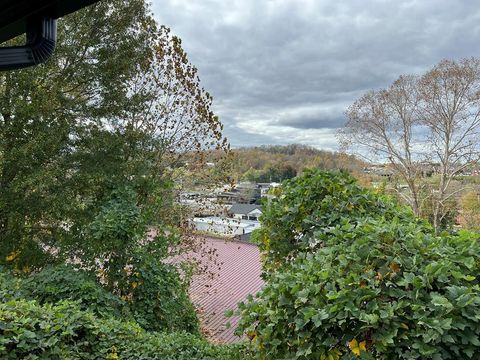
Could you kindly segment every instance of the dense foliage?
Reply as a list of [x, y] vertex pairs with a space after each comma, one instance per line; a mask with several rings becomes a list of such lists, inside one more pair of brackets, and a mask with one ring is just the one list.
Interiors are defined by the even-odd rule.
[[130, 291], [124, 295], [130, 306], [130, 310], [134, 318], [144, 329], [154, 331], [186, 331], [193, 334], [199, 334], [199, 325], [195, 309], [188, 295], [188, 290], [187, 283], [181, 279], [177, 270], [174, 266], [161, 263], [153, 257], [144, 253], [136, 259], [133, 266], [134, 272], [130, 273], [129, 280]]
[[5, 359], [122, 359], [157, 359], [168, 360], [223, 359], [227, 360], [248, 359], [245, 350], [237, 346], [215, 346], [196, 336], [184, 332], [172, 333], [163, 333], [147, 332], [135, 323], [122, 321], [110, 318], [97, 318], [93, 313], [80, 310], [77, 304], [68, 301], [59, 303], [55, 305], [48, 304], [41, 306], [34, 301], [18, 300], [0, 304], [0, 358]]
[[265, 269], [276, 268], [299, 252], [307, 249], [310, 251], [319, 244], [315, 234], [338, 224], [347, 219], [353, 223], [366, 217], [374, 216], [383, 217], [387, 219], [399, 218], [408, 222], [416, 222], [410, 211], [399, 206], [389, 198], [372, 192], [357, 185], [354, 178], [346, 173], [336, 172], [321, 172], [313, 170], [306, 170], [303, 175], [283, 183], [282, 187], [276, 194], [276, 198], [271, 201], [265, 209], [261, 219], [263, 227], [255, 233], [254, 238], [259, 245], [265, 256]]
[[[99, 3], [65, 17], [59, 24], [58, 46], [53, 57], [43, 66], [0, 74], [0, 264], [8, 258], [19, 270], [25, 267], [38, 268], [52, 262], [61, 262], [67, 259], [80, 259], [84, 264], [100, 258], [105, 271], [115, 277], [128, 260], [120, 251], [130, 252], [146, 234], [146, 225], [159, 225], [160, 229], [171, 233], [171, 227], [182, 228], [181, 215], [174, 204], [175, 192], [172, 182], [178, 174], [174, 172], [176, 164], [186, 156], [207, 149], [225, 150], [228, 146], [221, 133], [222, 125], [211, 110], [212, 98], [202, 87], [195, 67], [189, 62], [180, 40], [166, 28], [157, 24], [145, 0], [113, 0]], [[128, 221], [129, 232], [116, 236]], [[121, 220], [115, 229], [108, 229], [116, 220]]]
[[[286, 184], [279, 198], [271, 204], [264, 216], [265, 228], [262, 232], [270, 248], [282, 250], [266, 254], [279, 262], [282, 256], [290, 257], [290, 261], [282, 260], [283, 267], [268, 267], [267, 284], [257, 297], [240, 306], [242, 317], [239, 331], [244, 331], [252, 338], [260, 359], [354, 359], [475, 359], [480, 357], [480, 289], [478, 275], [480, 268], [480, 240], [478, 235], [462, 232], [456, 235], [443, 234], [435, 235], [431, 227], [415, 220], [410, 213], [391, 203], [388, 199], [370, 193], [357, 187], [349, 176], [340, 174], [308, 172], [303, 176]], [[278, 244], [283, 238], [288, 241], [287, 245]]]
[[312, 253], [303, 253], [291, 264], [271, 276], [259, 299], [243, 307], [245, 329], [255, 333], [257, 346], [267, 358], [284, 359], [299, 358], [317, 359], [330, 354], [342, 355], [345, 359], [353, 357], [355, 341], [362, 346], [363, 358], [380, 359], [477, 359], [480, 355], [480, 326], [478, 320], [480, 313], [480, 290], [477, 277], [480, 270], [480, 246], [476, 237], [464, 236], [438, 238], [424, 232], [415, 225], [383, 220], [367, 220], [357, 225], [346, 222], [315, 235], [323, 247]]
[[21, 297], [28, 299], [35, 300], [41, 304], [49, 303], [52, 304], [64, 300], [75, 300], [82, 310], [88, 310], [99, 316], [128, 317], [128, 308], [126, 302], [100, 286], [96, 279], [89, 274], [82, 271], [77, 271], [73, 267], [64, 265], [48, 267], [37, 273], [33, 273], [27, 277], [18, 279], [17, 284]]
[[171, 265], [164, 264], [148, 255], [137, 256], [132, 272], [124, 279], [123, 291], [119, 294], [115, 294], [105, 289], [91, 274], [67, 265], [50, 266], [37, 273], [33, 273], [23, 277], [15, 277], [6, 270], [0, 272], [0, 300], [4, 302], [13, 299], [22, 299], [35, 300], [40, 304], [54, 304], [63, 300], [72, 300], [76, 301], [81, 310], [93, 312], [97, 317], [113, 317], [137, 322], [144, 329], [150, 331], [185, 331], [199, 336], [199, 327], [195, 309], [188, 296], [187, 284], [180, 277], [176, 269]]
[[0, 303], [6, 302], [10, 300], [20, 298], [21, 294], [19, 288], [19, 279], [13, 276], [13, 274], [4, 268], [0, 267]]

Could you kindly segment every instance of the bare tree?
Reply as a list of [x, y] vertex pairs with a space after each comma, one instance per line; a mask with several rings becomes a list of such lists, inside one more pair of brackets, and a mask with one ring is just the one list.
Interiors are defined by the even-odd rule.
[[428, 145], [430, 150], [429, 157], [439, 165], [438, 169], [439, 183], [432, 196], [433, 204], [432, 222], [436, 230], [447, 213], [445, 204], [464, 188], [452, 190], [450, 185], [453, 179], [466, 168], [479, 160], [480, 104], [480, 60], [472, 58], [470, 59], [463, 59], [457, 62], [446, 60], [441, 62], [423, 76], [419, 82], [419, 94], [421, 101], [421, 105], [419, 113], [421, 122], [428, 128]]
[[420, 125], [417, 115], [419, 103], [417, 88], [418, 79], [414, 76], [402, 76], [386, 90], [370, 91], [359, 99], [347, 109], [346, 114], [348, 120], [344, 128], [339, 131], [338, 135], [341, 145], [344, 150], [353, 148], [363, 157], [370, 161], [375, 160], [388, 161], [397, 174], [407, 183], [410, 193], [398, 192], [412, 208], [416, 215], [420, 215], [420, 192], [418, 179], [421, 174], [421, 168], [418, 161], [419, 153], [418, 139], [414, 138], [415, 128]]
[[[453, 190], [451, 184], [453, 179], [465, 169], [479, 161], [480, 104], [480, 60], [472, 58], [461, 60], [457, 62], [445, 60], [441, 62], [421, 77], [411, 76], [402, 76], [386, 90], [370, 91], [349, 107], [346, 113], [348, 120], [344, 128], [339, 131], [338, 136], [343, 149], [352, 149], [370, 160], [378, 159], [389, 162], [397, 175], [407, 183], [410, 194], [399, 193], [411, 206], [416, 215], [420, 215], [423, 201], [428, 199], [432, 204], [432, 222], [437, 232], [449, 210], [447, 205], [462, 188]], [[422, 194], [422, 175], [425, 163], [436, 164], [435, 168], [439, 182], [424, 198]]]

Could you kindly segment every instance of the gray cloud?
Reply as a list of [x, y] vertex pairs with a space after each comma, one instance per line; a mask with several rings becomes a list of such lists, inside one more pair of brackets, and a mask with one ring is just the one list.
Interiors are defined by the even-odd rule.
[[387, 86], [401, 74], [423, 72], [443, 58], [456, 58], [480, 55], [480, 8], [472, 0], [404, 0], [346, 0], [342, 1], [320, 0], [154, 0], [154, 11], [158, 21], [171, 27], [174, 33], [181, 37], [190, 59], [198, 68], [203, 85], [215, 97], [215, 110], [225, 125], [227, 135], [233, 144], [240, 145], [299, 142], [322, 148], [335, 149], [334, 128], [342, 125], [344, 109], [366, 90]]
[[281, 120], [277, 122], [272, 123], [273, 126], [278, 125], [286, 126], [298, 129], [335, 129], [341, 127], [344, 123], [344, 118], [330, 118], [308, 117], [299, 117], [296, 119], [287, 119]]

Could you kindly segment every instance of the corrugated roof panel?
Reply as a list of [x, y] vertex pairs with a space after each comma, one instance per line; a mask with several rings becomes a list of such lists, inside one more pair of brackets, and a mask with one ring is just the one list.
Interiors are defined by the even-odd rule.
[[[239, 342], [241, 339], [233, 334], [239, 319], [236, 317], [228, 318], [224, 316], [225, 311], [236, 308], [238, 303], [246, 300], [249, 294], [254, 295], [262, 288], [260, 253], [256, 245], [227, 240], [208, 238], [206, 245], [216, 250], [218, 255], [217, 261], [223, 264], [213, 279], [206, 274], [194, 276], [190, 288], [190, 293], [192, 300], [197, 307], [203, 328], [208, 338], [215, 342], [228, 343]], [[226, 325], [229, 321], [232, 327], [227, 329]]]

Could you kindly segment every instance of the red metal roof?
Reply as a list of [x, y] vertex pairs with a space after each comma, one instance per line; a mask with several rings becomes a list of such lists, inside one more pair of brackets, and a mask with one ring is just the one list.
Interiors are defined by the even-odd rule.
[[[261, 269], [259, 249], [256, 245], [228, 240], [206, 238], [207, 245], [216, 250], [216, 258], [218, 263], [223, 263], [213, 278], [207, 274], [193, 276], [190, 288], [190, 294], [192, 301], [197, 307], [202, 326], [207, 337], [213, 341], [224, 343], [232, 343], [242, 340], [233, 334], [238, 321], [238, 317], [226, 318], [224, 314], [226, 310], [235, 309], [238, 303], [246, 300], [249, 294], [255, 295], [263, 285], [263, 281], [260, 276]], [[231, 328], [226, 328], [227, 322], [231, 322]]]

